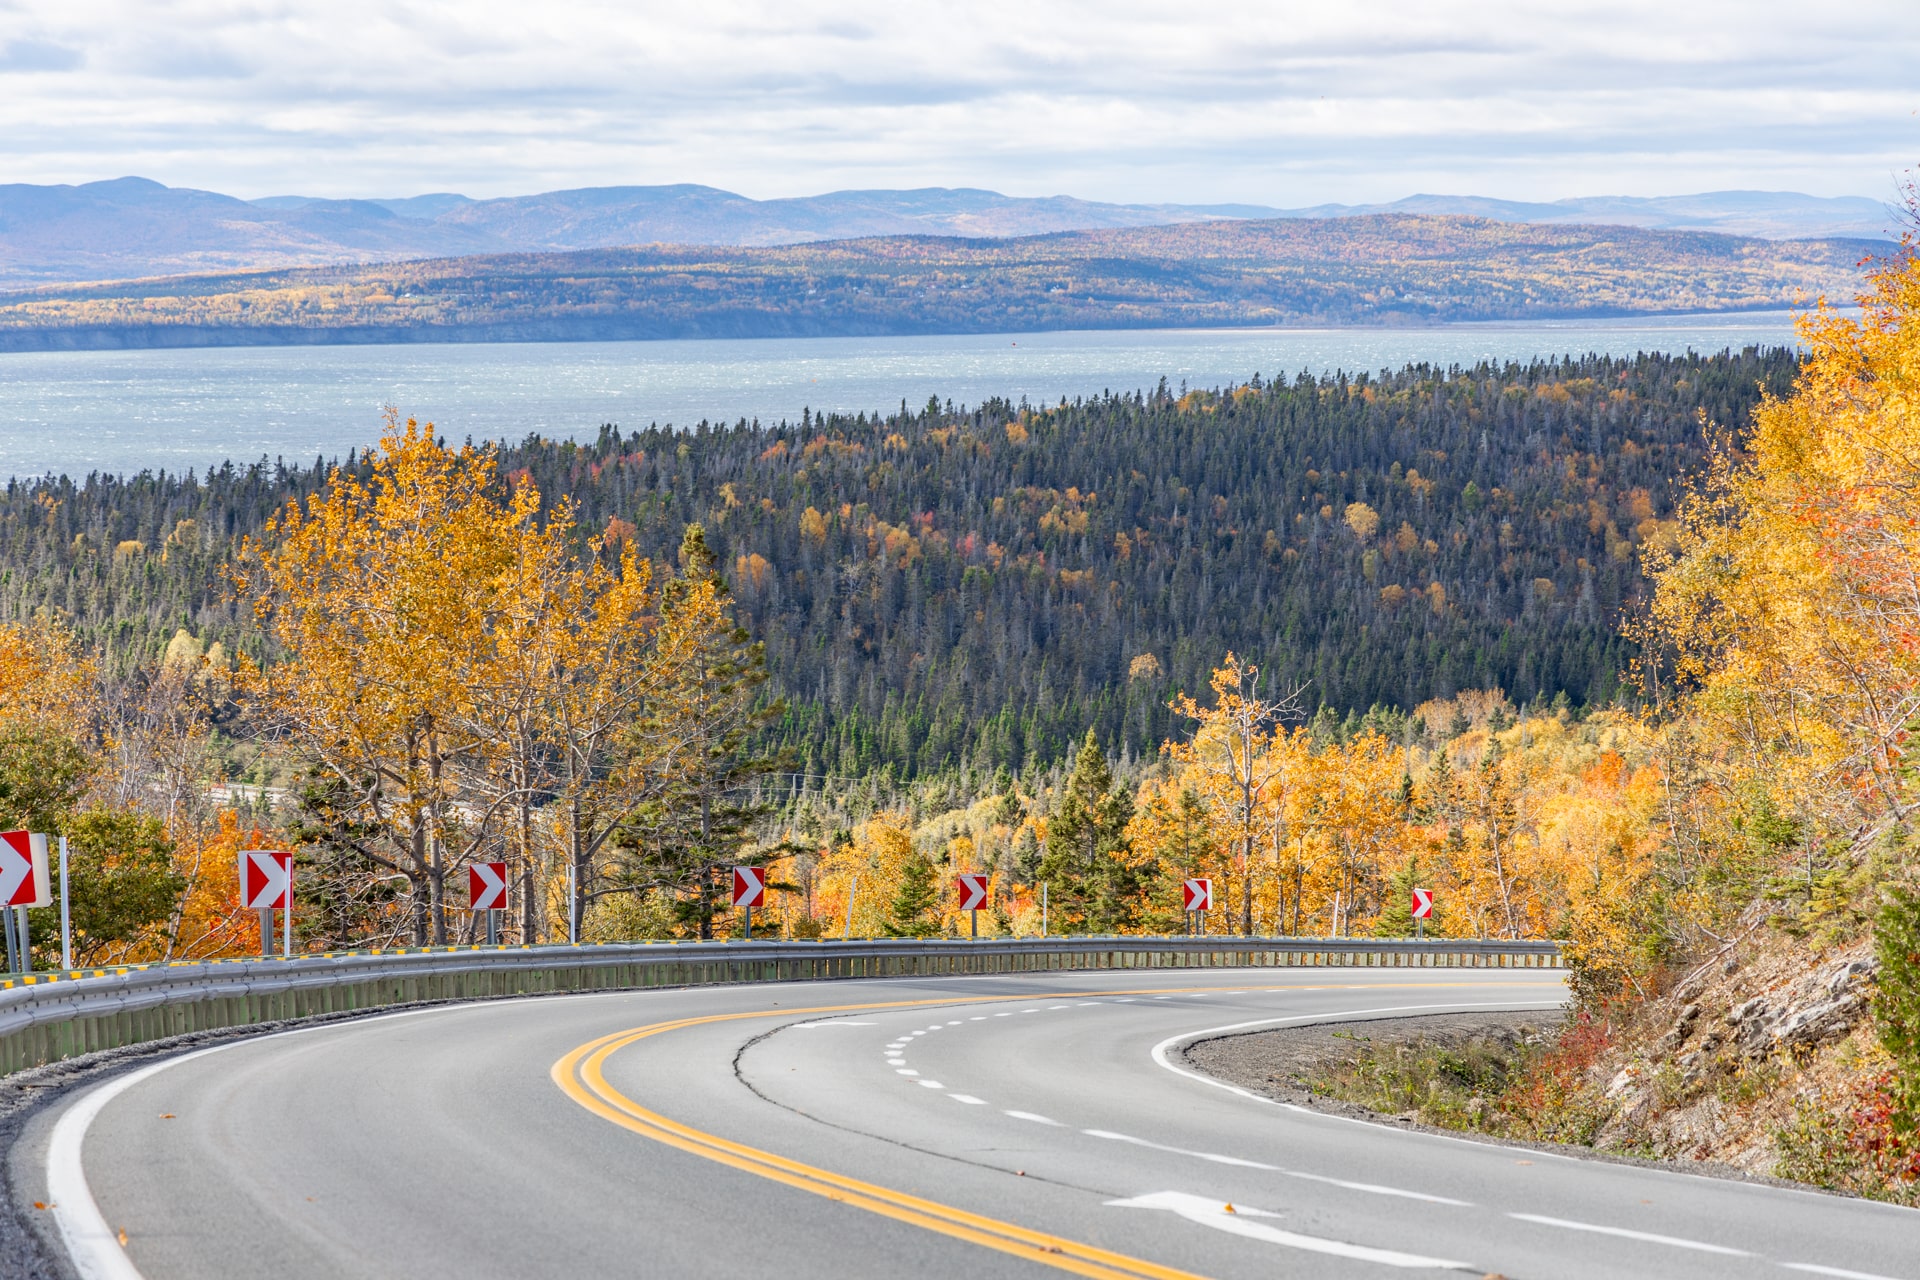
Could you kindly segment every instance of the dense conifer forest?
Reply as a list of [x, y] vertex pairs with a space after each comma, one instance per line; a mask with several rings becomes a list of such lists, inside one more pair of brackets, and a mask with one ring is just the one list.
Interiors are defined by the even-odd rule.
[[[1743, 424], [1763, 393], [1786, 394], [1798, 364], [1790, 350], [1702, 357], [1646, 356], [1254, 382], [1221, 392], [1167, 388], [1050, 406], [929, 404], [884, 415], [601, 432], [579, 443], [532, 439], [502, 449], [503, 474], [528, 473], [550, 501], [564, 496], [607, 556], [628, 539], [645, 555], [671, 560], [688, 522], [704, 524], [787, 707], [775, 730], [805, 773], [920, 775], [956, 766], [1022, 768], [1065, 758], [1090, 726], [1113, 751], [1150, 751], [1173, 732], [1169, 696], [1200, 688], [1228, 649], [1262, 664], [1279, 684], [1307, 683], [1306, 701], [1351, 719], [1475, 688], [1503, 688], [1514, 703], [1614, 701], [1632, 653], [1619, 625], [1641, 587], [1641, 551], [1673, 536], [1674, 485], [1705, 457], [1710, 423]], [[328, 465], [230, 465], [203, 476], [148, 475], [13, 482], [0, 500], [0, 621], [51, 611], [101, 650], [109, 672], [128, 676], [155, 660], [180, 627], [271, 662], [261, 637], [232, 599], [224, 565], [279, 507], [322, 486]]]

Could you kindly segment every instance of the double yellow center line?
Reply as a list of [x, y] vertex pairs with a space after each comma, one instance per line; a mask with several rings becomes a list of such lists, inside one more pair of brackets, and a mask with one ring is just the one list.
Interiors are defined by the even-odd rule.
[[[1195, 1274], [960, 1209], [839, 1174], [710, 1134], [667, 1118], [624, 1095], [607, 1080], [604, 1068], [615, 1053], [654, 1036], [703, 1025], [759, 1018], [827, 1015], [876, 1010], [1073, 998], [1185, 994], [1214, 988], [1189, 987], [1133, 991], [1027, 993], [1015, 996], [921, 999], [800, 1008], [773, 1008], [668, 1020], [604, 1036], [577, 1047], [554, 1064], [550, 1076], [567, 1096], [592, 1113], [655, 1141], [819, 1196], [1050, 1267], [1100, 1280], [1205, 1280]], [[1235, 990], [1303, 990], [1347, 988], [1353, 984], [1290, 985], [1239, 988]], [[1395, 986], [1465, 985], [1422, 983]], [[1383, 984], [1363, 984], [1371, 990]]]

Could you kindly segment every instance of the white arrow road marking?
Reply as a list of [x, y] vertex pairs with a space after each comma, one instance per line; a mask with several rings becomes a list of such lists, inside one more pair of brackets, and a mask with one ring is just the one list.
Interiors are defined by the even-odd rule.
[[1360, 1245], [1287, 1231], [1253, 1219], [1279, 1216], [1265, 1211], [1239, 1206], [1231, 1214], [1217, 1198], [1165, 1190], [1129, 1199], [1104, 1202], [1110, 1206], [1169, 1210], [1183, 1219], [1226, 1232], [1293, 1248], [1401, 1268], [1479, 1271], [1470, 1264]]
[[1161, 1144], [1116, 1132], [1092, 1129], [1086, 1129], [1081, 1132], [1095, 1138], [1124, 1142], [1164, 1152], [1182, 1155], [1221, 1164], [1278, 1172], [1280, 1167], [1260, 1162], [1218, 1154], [1195, 1151]]
[[1730, 1247], [1623, 1228], [1605, 1226], [1533, 1214], [1509, 1213], [1509, 1218], [1566, 1229], [1620, 1237], [1728, 1256], [1755, 1256], [1748, 1251]]
[[1338, 1186], [1345, 1189], [1461, 1207], [1470, 1207], [1471, 1202], [1376, 1184], [1349, 1181], [1328, 1176], [1301, 1172], [1249, 1159], [1176, 1147], [1112, 1131], [1085, 1129], [1083, 1133], [1091, 1137], [1124, 1142], [1156, 1150], [1221, 1164], [1278, 1172], [1288, 1176]]

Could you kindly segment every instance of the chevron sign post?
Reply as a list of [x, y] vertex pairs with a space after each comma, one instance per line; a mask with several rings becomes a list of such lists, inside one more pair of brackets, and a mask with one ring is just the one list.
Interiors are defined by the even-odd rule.
[[990, 891], [990, 878], [983, 874], [963, 874], [956, 879], [960, 908], [969, 912], [971, 937], [978, 938], [977, 911], [987, 905]]
[[31, 972], [32, 966], [26, 908], [50, 905], [51, 895], [48, 862], [49, 837], [45, 834], [22, 831], [0, 832], [0, 907], [17, 908], [4, 914], [4, 933], [9, 971]]
[[283, 930], [283, 956], [290, 958], [293, 866], [293, 853], [286, 851], [243, 850], [239, 855], [239, 871], [241, 906], [258, 912], [261, 926], [262, 956], [270, 956], [272, 947], [272, 912], [277, 909], [282, 912]]
[[754, 906], [763, 904], [765, 892], [765, 874], [762, 868], [736, 866], [732, 870], [732, 885], [731, 900], [733, 905], [744, 909], [744, 931], [747, 941], [752, 939], [752, 911]]
[[1184, 881], [1183, 892], [1185, 910], [1189, 912], [1204, 912], [1211, 909], [1211, 878], [1191, 878]]
[[486, 912], [485, 925], [486, 945], [498, 945], [497, 913], [507, 907], [508, 887], [508, 868], [505, 862], [474, 863], [469, 869], [469, 886], [470, 910]]
[[1184, 880], [1183, 888], [1183, 901], [1190, 933], [1205, 931], [1202, 916], [1212, 908], [1212, 889], [1210, 877], [1197, 877]]
[[1416, 887], [1411, 890], [1411, 913], [1416, 925], [1416, 936], [1423, 939], [1425, 922], [1431, 916], [1433, 909], [1433, 895], [1431, 890]]

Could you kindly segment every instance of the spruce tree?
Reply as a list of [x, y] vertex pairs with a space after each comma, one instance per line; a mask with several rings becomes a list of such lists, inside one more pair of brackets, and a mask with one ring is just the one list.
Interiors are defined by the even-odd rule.
[[1067, 929], [1088, 932], [1112, 932], [1130, 923], [1138, 877], [1123, 857], [1125, 828], [1133, 810], [1131, 794], [1114, 784], [1111, 768], [1092, 728], [1088, 730], [1062, 798], [1050, 819], [1039, 879], [1046, 881], [1054, 911]]
[[901, 879], [889, 909], [889, 917], [883, 926], [888, 936], [923, 938], [939, 934], [938, 909], [940, 889], [932, 862], [916, 853], [907, 860], [901, 871]]

